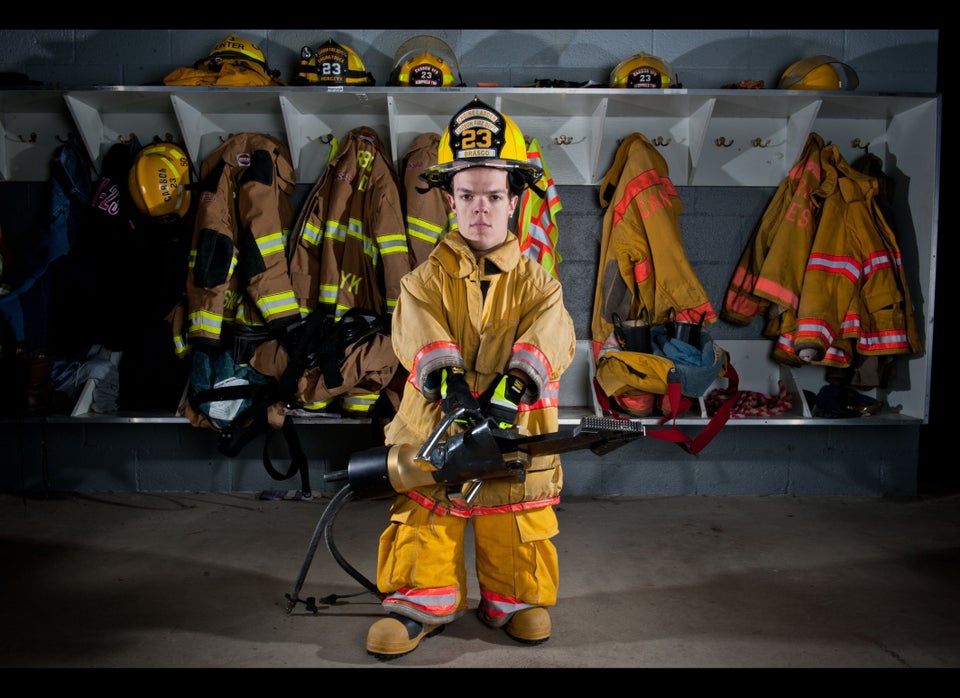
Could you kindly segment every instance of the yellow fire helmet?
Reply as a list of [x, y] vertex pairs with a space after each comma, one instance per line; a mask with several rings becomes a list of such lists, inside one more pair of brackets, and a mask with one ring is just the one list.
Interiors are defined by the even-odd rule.
[[190, 163], [185, 151], [179, 146], [170, 142], [160, 141], [144, 147], [137, 154], [128, 176], [128, 188], [133, 201], [139, 211], [145, 215], [160, 222], [175, 222], [184, 217], [190, 209], [191, 201], [190, 186]]
[[241, 38], [235, 34], [231, 34], [218, 43], [210, 50], [210, 58], [243, 58], [251, 60], [266, 66], [265, 56], [259, 47], [251, 41]]
[[836, 90], [851, 91], [856, 89], [859, 84], [859, 79], [855, 70], [847, 64], [831, 56], [818, 54], [797, 61], [788, 67], [781, 77], [778, 85], [778, 89], [805, 90]]
[[457, 58], [448, 44], [436, 37], [428, 35], [419, 35], [406, 40], [395, 53], [393, 69], [388, 82], [389, 86], [422, 87], [441, 87], [466, 86], [460, 75]]
[[280, 80], [280, 71], [270, 68], [262, 51], [256, 44], [235, 34], [231, 34], [213, 47], [207, 57], [196, 62], [193, 67], [198, 68], [205, 62], [207, 70], [219, 73], [225, 61], [240, 59], [258, 64], [267, 76], [283, 84]]
[[455, 114], [442, 134], [438, 147], [438, 163], [426, 169], [419, 177], [430, 187], [441, 187], [447, 190], [453, 177], [457, 172], [473, 167], [489, 167], [507, 170], [510, 175], [511, 187], [518, 190], [528, 187], [542, 197], [545, 192], [536, 186], [543, 174], [543, 169], [528, 162], [525, 138], [515, 122], [475, 97], [472, 101]]
[[306, 46], [302, 47], [299, 69], [291, 84], [298, 85], [316, 85], [327, 86], [345, 85], [374, 86], [376, 82], [373, 75], [366, 71], [364, 64], [358, 54], [352, 49], [335, 41], [331, 38], [316, 49]]
[[670, 64], [661, 58], [641, 52], [620, 62], [610, 74], [609, 83], [610, 88], [628, 88], [651, 89], [681, 88], [674, 71]]

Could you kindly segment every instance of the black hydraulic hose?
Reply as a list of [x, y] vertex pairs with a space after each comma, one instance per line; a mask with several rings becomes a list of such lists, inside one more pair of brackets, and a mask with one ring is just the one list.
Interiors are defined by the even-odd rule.
[[[386, 596], [379, 591], [376, 585], [350, 565], [339, 552], [335, 545], [333, 538], [333, 525], [336, 515], [345, 504], [352, 499], [353, 493], [349, 484], [341, 489], [328, 507], [328, 512], [332, 509], [337, 498], [343, 495], [342, 502], [338, 502], [336, 507], [324, 528], [324, 539], [330, 554], [345, 571], [371, 593], [382, 600]], [[336, 596], [332, 595], [335, 601]]]
[[[299, 598], [307, 573], [311, 565], [322, 532], [328, 549], [340, 566], [371, 593], [382, 599], [384, 596], [375, 585], [349, 564], [338, 551], [333, 540], [332, 530], [334, 519], [346, 503], [352, 499], [353, 493], [349, 484], [338, 491], [324, 511], [315, 529], [299, 574], [292, 592], [286, 595], [288, 601], [287, 612], [291, 613], [298, 602], [303, 602], [309, 610], [316, 612], [316, 606], [315, 599], [311, 597], [305, 600]], [[321, 603], [332, 603], [343, 596], [332, 594], [321, 599]]]

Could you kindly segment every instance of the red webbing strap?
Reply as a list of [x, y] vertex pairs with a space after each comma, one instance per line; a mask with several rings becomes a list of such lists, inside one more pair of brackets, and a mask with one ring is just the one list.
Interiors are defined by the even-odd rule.
[[[732, 364], [728, 364], [725, 375], [731, 394], [716, 411], [708, 423], [696, 438], [692, 438], [675, 426], [676, 415], [682, 413], [692, 405], [691, 401], [681, 395], [681, 385], [679, 381], [669, 382], [667, 396], [672, 410], [659, 421], [657, 430], [646, 430], [645, 435], [665, 441], [675, 443], [691, 454], [697, 454], [707, 446], [728, 420], [738, 396], [739, 377]], [[594, 377], [594, 389], [600, 406], [605, 415], [614, 412], [608, 398]], [[673, 427], [664, 425], [673, 419]]]
[[[693, 439], [675, 426], [676, 415], [683, 412], [690, 407], [692, 403], [680, 394], [680, 382], [675, 382], [668, 384], [668, 393], [669, 403], [672, 410], [659, 421], [658, 425], [660, 429], [654, 431], [648, 430], [645, 435], [662, 440], [676, 443], [682, 448], [692, 454], [697, 454], [708, 445], [728, 420], [734, 403], [737, 397], [737, 390], [739, 382], [739, 377], [732, 364], [728, 364], [725, 375], [728, 380], [729, 389], [734, 393], [719, 407], [703, 430]], [[664, 426], [670, 419], [675, 423], [672, 427]]]

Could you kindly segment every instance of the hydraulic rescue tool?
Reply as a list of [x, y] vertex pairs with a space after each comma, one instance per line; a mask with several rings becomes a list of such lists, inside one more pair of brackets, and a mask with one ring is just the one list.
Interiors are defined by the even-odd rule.
[[[337, 551], [332, 538], [333, 519], [344, 504], [352, 498], [367, 499], [383, 498], [424, 486], [440, 484], [450, 486], [453, 495], [460, 496], [463, 484], [472, 483], [462, 498], [469, 504], [485, 480], [504, 478], [523, 480], [534, 456], [588, 449], [598, 455], [604, 455], [632, 440], [646, 435], [645, 426], [638, 422], [614, 418], [584, 417], [577, 426], [541, 435], [521, 435], [515, 431], [501, 429], [493, 419], [486, 418], [479, 412], [460, 407], [444, 417], [421, 448], [406, 444], [379, 447], [355, 453], [351, 456], [346, 469], [325, 475], [326, 482], [348, 481], [346, 485], [334, 496], [317, 525], [292, 593], [286, 595], [289, 614], [300, 601], [313, 613], [317, 611], [315, 598], [300, 599], [299, 595], [322, 533], [333, 558], [373, 595], [383, 598], [376, 586], [350, 566]], [[445, 439], [442, 438], [455, 421], [468, 424], [468, 428]], [[321, 600], [328, 603], [336, 600], [336, 594]]]

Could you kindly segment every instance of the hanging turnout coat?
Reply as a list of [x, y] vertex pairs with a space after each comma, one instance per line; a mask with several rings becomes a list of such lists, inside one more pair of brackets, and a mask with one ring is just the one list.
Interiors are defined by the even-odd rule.
[[824, 142], [821, 136], [811, 132], [801, 154], [779, 186], [741, 255], [725, 295], [721, 316], [725, 321], [742, 326], [750, 325], [754, 318], [772, 310], [764, 335], [774, 339], [794, 330], [807, 257], [812, 246], [823, 197], [822, 187], [830, 188], [830, 182], [824, 184], [820, 157]]
[[[219, 346], [224, 329], [232, 325], [264, 328], [275, 336], [301, 319], [287, 271], [286, 244], [294, 214], [291, 197], [297, 187], [288, 147], [271, 135], [243, 132], [229, 138], [202, 162], [200, 176], [200, 188], [186, 286], [186, 343]], [[187, 346], [178, 341], [178, 353], [185, 353]], [[181, 329], [174, 318], [175, 334]]]
[[719, 319], [683, 248], [678, 220], [682, 209], [680, 198], [670, 178], [666, 161], [645, 136], [636, 132], [623, 141], [618, 149], [614, 163], [601, 184], [600, 203], [607, 209], [604, 215], [598, 278], [596, 286], [592, 326], [592, 337], [595, 357], [612, 331], [614, 312], [624, 319], [638, 319], [645, 308], [650, 323], [657, 325], [665, 322], [673, 310], [678, 321], [710, 325]]
[[797, 314], [797, 324], [790, 343], [777, 342], [775, 358], [783, 359], [798, 355], [804, 349], [813, 350], [812, 363], [844, 368], [852, 365], [853, 351], [862, 356], [880, 356], [923, 353], [898, 246], [893, 232], [883, 215], [878, 198], [879, 184], [877, 178], [855, 171], [844, 159], [834, 144], [821, 151], [821, 164], [831, 188], [827, 191], [815, 238], [807, 260]]
[[437, 164], [440, 134], [428, 131], [417, 136], [402, 157], [400, 163], [400, 197], [406, 225], [407, 238], [414, 267], [425, 261], [439, 240], [449, 231], [456, 228], [456, 217], [450, 207], [446, 194], [442, 188], [430, 188], [425, 191], [426, 185], [419, 177], [428, 167]]
[[289, 267], [290, 277], [301, 313], [305, 316], [318, 309], [339, 319], [349, 309], [356, 307], [387, 317], [392, 316], [399, 292], [401, 277], [411, 269], [411, 259], [400, 201], [398, 183], [390, 155], [376, 131], [369, 127], [361, 126], [350, 131], [340, 143], [338, 152], [332, 155], [318, 182], [302, 207], [294, 229], [295, 238], [291, 244]]

